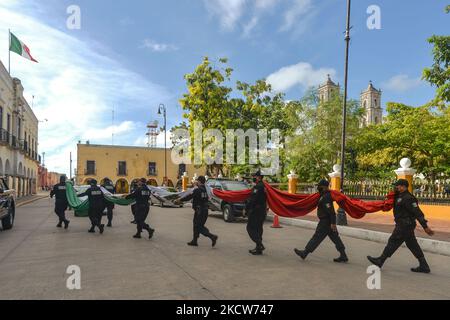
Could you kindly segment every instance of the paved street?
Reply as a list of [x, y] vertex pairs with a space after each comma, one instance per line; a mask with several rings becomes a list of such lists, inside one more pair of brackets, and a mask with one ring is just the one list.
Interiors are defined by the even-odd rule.
[[[106, 230], [104, 235], [88, 234], [88, 218], [74, 218], [70, 213], [71, 227], [68, 231], [54, 228], [57, 222], [50, 199], [43, 199], [17, 209], [16, 225], [14, 230], [0, 233], [0, 299], [312, 299], [450, 299], [450, 257], [431, 254], [426, 254], [433, 272], [429, 275], [413, 274], [408, 270], [417, 263], [409, 251], [403, 248], [386, 265], [382, 273], [381, 290], [368, 290], [366, 284], [368, 263], [365, 256], [369, 254], [378, 255], [383, 248], [382, 244], [343, 237], [352, 261], [346, 265], [337, 265], [331, 260], [338, 255], [330, 241], [326, 240], [320, 249], [306, 261], [301, 261], [293, 252], [293, 247], [303, 247], [311, 236], [313, 231], [294, 227], [271, 229], [268, 223], [265, 229], [265, 244], [268, 249], [264, 256], [256, 257], [249, 255], [247, 250], [253, 246], [247, 236], [244, 222], [227, 224], [218, 217], [210, 217], [208, 227], [220, 236], [217, 248], [212, 249], [208, 239], [200, 239], [200, 247], [192, 248], [185, 245], [191, 238], [192, 208], [175, 209], [152, 207], [150, 221], [156, 231], [154, 240], [132, 238], [136, 227], [130, 224], [131, 216], [128, 206], [116, 209], [114, 228]], [[66, 268], [70, 265], [78, 265], [81, 269], [81, 290], [70, 291], [66, 287]]]

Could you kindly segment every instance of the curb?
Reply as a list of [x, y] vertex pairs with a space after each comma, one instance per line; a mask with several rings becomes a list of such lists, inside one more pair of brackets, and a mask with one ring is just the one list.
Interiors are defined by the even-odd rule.
[[49, 196], [36, 196], [38, 197], [21, 202], [20, 202], [16, 204], [16, 208], [29, 204], [34, 202], [48, 197]]
[[[386, 244], [391, 234], [383, 232], [375, 231], [344, 226], [338, 226], [339, 232], [342, 235], [354, 238]], [[418, 241], [423, 251], [442, 255], [446, 256], [450, 256], [450, 242], [421, 238], [417, 238]], [[279, 217], [280, 223], [286, 225], [299, 227], [307, 229], [316, 229], [318, 223], [313, 221], [307, 221], [298, 219]], [[268, 216], [267, 221], [273, 221], [273, 216]], [[401, 247], [407, 247], [404, 243]]]

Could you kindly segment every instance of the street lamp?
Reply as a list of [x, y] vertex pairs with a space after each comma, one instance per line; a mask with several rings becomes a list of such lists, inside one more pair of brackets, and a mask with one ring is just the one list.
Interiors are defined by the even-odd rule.
[[160, 104], [158, 110], [158, 115], [162, 115], [161, 114], [164, 116], [164, 159], [165, 175], [163, 179], [164, 182], [162, 183], [166, 184], [167, 182], [167, 131], [166, 133], [167, 125], [167, 115], [166, 108], [164, 104]]
[[[346, 142], [347, 110], [347, 99], [348, 91], [347, 93], [348, 85], [348, 62], [349, 56], [350, 34], [350, 20], [351, 4], [351, 0], [347, 0], [347, 15], [346, 28], [345, 39], [346, 43], [345, 64], [345, 70], [344, 93], [343, 110], [342, 133], [341, 158], [341, 182], [340, 191], [343, 192], [344, 181], [345, 175], [344, 168], [345, 170], [345, 156]], [[347, 220], [345, 210], [341, 208], [339, 208], [337, 216], [337, 225], [347, 225]]]

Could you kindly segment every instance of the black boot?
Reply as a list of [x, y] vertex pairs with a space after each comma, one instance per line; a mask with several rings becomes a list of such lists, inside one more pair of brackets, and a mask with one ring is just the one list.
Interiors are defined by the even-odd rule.
[[107, 227], [112, 227], [112, 222], [110, 219], [107, 224]]
[[93, 226], [87, 231], [90, 233], [95, 233], [95, 226]]
[[385, 262], [387, 258], [385, 255], [381, 255], [380, 257], [376, 258], [369, 256], [367, 256], [367, 259], [373, 264], [377, 266], [381, 269]]
[[62, 222], [60, 222], [55, 226], [58, 228], [62, 228]]
[[429, 266], [425, 258], [420, 258], [419, 261], [420, 264], [419, 267], [413, 268], [411, 268], [411, 271], [417, 273], [424, 273], [428, 274], [431, 271]]
[[136, 239], [141, 239], [142, 238], [140, 233], [137, 233], [137, 234], [132, 237]]
[[215, 247], [217, 243], [218, 237], [217, 235], [212, 235], [211, 238], [212, 243], [212, 247]]
[[104, 226], [105, 228], [104, 224], [100, 224], [102, 225], [99, 225], [100, 234], [103, 234], [104, 232]]
[[67, 230], [69, 226], [70, 221], [69, 220], [65, 220], [64, 223], [64, 229], [66, 229]]
[[294, 251], [298, 256], [302, 258], [302, 260], [305, 260], [309, 253], [305, 250], [294, 249]]
[[155, 231], [154, 229], [149, 228], [148, 231], [149, 235], [149, 239], [152, 239]]
[[349, 261], [348, 257], [347, 256], [345, 251], [341, 251], [339, 257], [333, 260], [334, 262], [339, 263], [345, 263]]
[[193, 246], [197, 247], [198, 245], [197, 241], [196, 240], [192, 240], [192, 241], [186, 244], [189, 246]]

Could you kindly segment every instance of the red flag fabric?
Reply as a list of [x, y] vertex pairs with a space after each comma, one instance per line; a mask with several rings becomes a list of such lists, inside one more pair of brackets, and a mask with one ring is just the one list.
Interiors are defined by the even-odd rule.
[[[268, 207], [278, 216], [287, 217], [300, 217], [308, 214], [317, 208], [320, 197], [319, 193], [310, 195], [292, 194], [273, 188], [265, 181]], [[353, 199], [337, 191], [331, 191], [332, 199], [353, 218], [357, 219], [361, 219], [368, 213], [372, 213], [380, 211], [388, 211], [393, 208], [394, 200], [394, 192], [388, 194], [385, 200], [377, 201], [364, 201], [357, 199]], [[215, 195], [227, 202], [244, 202], [251, 196], [251, 190], [237, 191], [227, 191], [213, 190]]]

